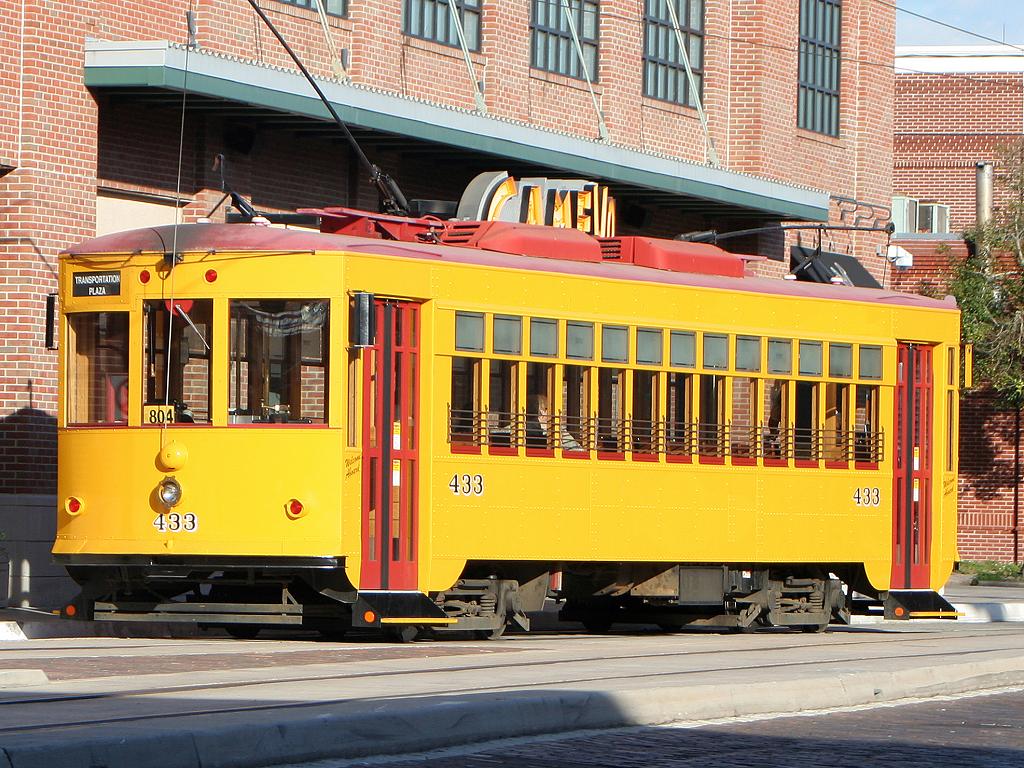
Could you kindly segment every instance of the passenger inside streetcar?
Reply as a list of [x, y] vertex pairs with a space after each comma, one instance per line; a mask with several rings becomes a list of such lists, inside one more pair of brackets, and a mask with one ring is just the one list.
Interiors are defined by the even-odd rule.
[[[530, 448], [552, 448], [551, 421], [548, 399], [546, 395], [540, 394], [530, 395], [527, 408], [526, 429], [526, 446]], [[569, 431], [563, 428], [559, 430], [560, 445], [563, 450], [578, 451], [582, 450], [582, 446]]]

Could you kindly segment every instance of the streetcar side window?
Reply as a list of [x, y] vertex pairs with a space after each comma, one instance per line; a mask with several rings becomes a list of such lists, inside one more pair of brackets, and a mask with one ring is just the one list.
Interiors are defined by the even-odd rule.
[[822, 342], [818, 341], [799, 341], [799, 374], [802, 376], [822, 376]]
[[178, 424], [210, 423], [211, 360], [213, 300], [178, 300], [150, 300], [143, 303], [143, 366], [144, 405], [148, 406], [169, 405], [174, 409], [173, 422]]
[[851, 378], [853, 373], [852, 368], [853, 364], [852, 359], [852, 345], [847, 344], [829, 343], [829, 376], [839, 378]]
[[231, 300], [230, 312], [229, 422], [233, 424], [324, 424], [327, 420], [327, 390], [329, 355], [328, 332], [329, 301], [325, 300], [276, 300]]
[[607, 453], [620, 453], [624, 452], [623, 439], [623, 426], [625, 399], [625, 371], [621, 369], [600, 368], [598, 380], [598, 411], [597, 430], [598, 450]]
[[491, 359], [489, 363], [488, 402], [487, 426], [491, 445], [505, 447], [519, 445], [518, 382], [518, 363], [514, 361]]
[[450, 430], [450, 439], [453, 444], [466, 444], [475, 445], [479, 444], [479, 436], [477, 420], [480, 409], [480, 381], [481, 359], [455, 356], [452, 360]]
[[849, 460], [849, 448], [848, 443], [849, 431], [849, 385], [837, 383], [826, 383], [825, 388], [825, 459], [829, 461], [844, 462]]
[[128, 404], [128, 362], [129, 314], [125, 312], [90, 312], [68, 314], [68, 345], [66, 394], [67, 422], [71, 425], [102, 424], [126, 424]]
[[688, 373], [669, 373], [668, 380], [666, 452], [673, 455], [689, 455], [693, 454], [692, 403], [692, 387], [693, 375]]
[[554, 365], [541, 363], [527, 363], [527, 388], [526, 447], [549, 449], [554, 447], [554, 426], [553, 421]]
[[879, 387], [872, 385], [857, 385], [856, 389], [854, 450], [856, 461], [876, 463], [880, 461], [882, 447], [879, 429]]
[[563, 371], [562, 400], [562, 417], [563, 449], [588, 450], [591, 444], [590, 413], [590, 391], [591, 369], [585, 366], [565, 365]]
[[714, 334], [704, 334], [703, 339], [703, 364], [706, 369], [727, 369], [729, 366], [728, 339], [727, 335]]
[[[730, 451], [733, 458], [750, 459], [755, 458], [757, 454], [757, 416], [759, 379], [751, 377], [737, 377], [732, 379], [732, 388], [730, 426]], [[736, 363], [739, 364], [739, 349]], [[754, 364], [749, 359], [748, 364]]]
[[724, 454], [725, 391], [725, 376], [703, 373], [700, 377], [698, 440], [699, 454], [706, 456], [720, 456]]
[[815, 382], [795, 381], [796, 389], [794, 424], [794, 452], [795, 458], [803, 460], [817, 460], [818, 454], [817, 408], [818, 398], [818, 386]]
[[790, 457], [789, 406], [788, 397], [790, 382], [783, 379], [767, 379], [764, 383], [762, 446], [763, 454], [766, 459], [779, 460], [786, 460]]
[[658, 454], [660, 447], [659, 422], [659, 374], [654, 371], [638, 370], [633, 372], [632, 413], [631, 430], [632, 450], [637, 453], [650, 454]]
[[881, 379], [883, 375], [883, 368], [882, 351], [881, 347], [875, 346], [861, 346], [859, 349], [859, 376], [863, 379]]

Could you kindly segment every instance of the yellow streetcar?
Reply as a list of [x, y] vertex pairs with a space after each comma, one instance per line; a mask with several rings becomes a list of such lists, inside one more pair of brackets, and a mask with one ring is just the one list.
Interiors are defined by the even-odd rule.
[[[57, 556], [83, 589], [64, 612], [79, 618], [197, 622], [248, 635], [267, 625], [296, 625], [339, 633], [350, 627], [382, 627], [407, 640], [418, 628], [498, 634], [556, 597], [564, 615], [600, 632], [616, 622], [735, 627], [774, 625], [816, 630], [848, 620], [854, 592], [883, 601], [890, 616], [951, 615], [938, 594], [956, 558], [957, 405], [960, 373], [959, 312], [952, 302], [871, 289], [751, 277], [747, 258], [710, 245], [614, 235], [609, 216], [560, 228], [515, 222], [417, 219], [324, 208], [321, 233], [247, 224], [194, 224], [129, 231], [84, 242], [61, 257], [62, 341]], [[500, 210], [500, 188], [486, 210]]]

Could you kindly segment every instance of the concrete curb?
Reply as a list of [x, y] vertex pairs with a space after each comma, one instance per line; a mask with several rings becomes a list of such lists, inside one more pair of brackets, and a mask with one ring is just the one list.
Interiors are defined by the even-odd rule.
[[117, 724], [110, 736], [98, 736], [96, 728], [68, 728], [55, 738], [53, 734], [25, 735], [0, 746], [0, 768], [87, 768], [98, 764], [111, 768], [245, 768], [330, 758], [355, 758], [385, 754], [401, 754], [494, 739], [626, 726], [655, 725], [747, 715], [784, 713], [958, 693], [1024, 684], [1024, 659], [1010, 658], [895, 671], [874, 671], [739, 685], [702, 685], [619, 691], [554, 690], [375, 701], [371, 711], [346, 711], [345, 704], [300, 710], [270, 710], [244, 713], [245, 722], [215, 722], [232, 716], [203, 715], [190, 728], [183, 719]]
[[0, 621], [0, 642], [21, 641], [28, 640], [19, 623], [15, 621]]
[[43, 670], [39, 669], [0, 669], [0, 689], [22, 687], [32, 687], [49, 684], [49, 679]]
[[985, 602], [983, 603], [953, 603], [954, 607], [963, 615], [958, 620], [970, 623], [988, 623], [1024, 621], [1024, 602]]

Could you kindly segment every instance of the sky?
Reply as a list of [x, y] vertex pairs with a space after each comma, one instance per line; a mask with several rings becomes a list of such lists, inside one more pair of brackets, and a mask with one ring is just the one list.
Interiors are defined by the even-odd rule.
[[[896, 6], [997, 40], [1024, 45], [1024, 0], [896, 0]], [[897, 45], [987, 45], [988, 41], [941, 26], [903, 12], [897, 12]]]

